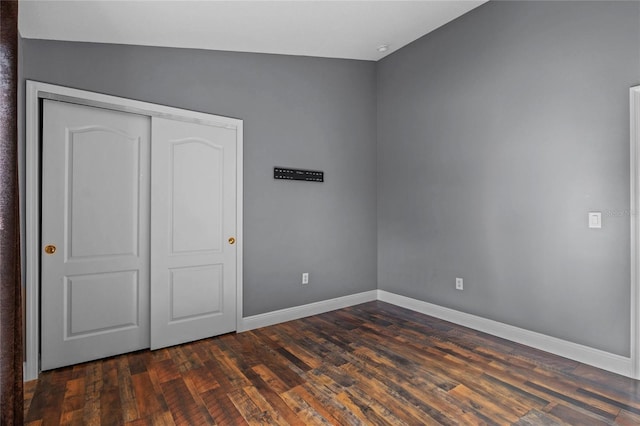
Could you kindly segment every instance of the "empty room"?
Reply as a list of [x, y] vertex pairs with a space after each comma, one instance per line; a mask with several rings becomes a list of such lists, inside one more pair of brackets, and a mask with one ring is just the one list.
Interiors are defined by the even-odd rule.
[[639, 425], [640, 417], [640, 1], [369, 1], [1, 0], [1, 146], [0, 424], [5, 425], [287, 425]]

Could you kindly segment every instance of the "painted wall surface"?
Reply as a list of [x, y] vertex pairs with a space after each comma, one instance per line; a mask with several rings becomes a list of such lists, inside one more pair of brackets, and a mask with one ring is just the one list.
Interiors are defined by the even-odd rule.
[[[21, 40], [21, 76], [30, 79], [242, 119], [245, 123], [244, 200], [244, 315], [248, 316], [373, 289], [378, 288], [625, 356], [629, 356], [629, 133], [628, 88], [640, 82], [640, 2], [489, 2], [389, 56], [380, 63], [147, 47]], [[290, 166], [325, 170], [325, 184], [273, 181], [272, 166]], [[588, 211], [603, 211], [604, 228], [596, 231], [586, 228]], [[454, 291], [455, 276], [465, 278], [465, 291]], [[311, 285], [300, 286], [301, 272], [310, 272]]]
[[[630, 351], [629, 88], [640, 83], [640, 2], [489, 2], [378, 62], [378, 288], [628, 357]], [[588, 211], [603, 212], [603, 229], [587, 229]], [[464, 291], [455, 291], [455, 277], [464, 277]]]
[[[375, 63], [371, 62], [134, 46], [60, 42], [22, 39], [22, 83], [28, 79], [230, 117], [244, 119], [244, 317], [375, 289], [376, 285], [376, 138]], [[273, 177], [273, 166], [316, 169], [325, 171], [325, 183], [275, 181]], [[310, 272], [310, 285], [301, 286], [302, 272]]]

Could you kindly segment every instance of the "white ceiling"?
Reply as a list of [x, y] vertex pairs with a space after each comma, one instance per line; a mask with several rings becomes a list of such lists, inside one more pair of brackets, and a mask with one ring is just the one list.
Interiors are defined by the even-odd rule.
[[[19, 0], [19, 30], [23, 38], [77, 41], [202, 49], [371, 60], [378, 60], [487, 1], [430, 0], [426, 1], [311, 1], [305, 0], [285, 1], [137, 0]], [[384, 44], [390, 46], [387, 52], [378, 52], [377, 47]]]

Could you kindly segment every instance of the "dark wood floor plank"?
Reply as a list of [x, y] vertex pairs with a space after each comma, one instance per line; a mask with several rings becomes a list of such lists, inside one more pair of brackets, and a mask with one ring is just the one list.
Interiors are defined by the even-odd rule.
[[63, 412], [79, 410], [82, 410], [85, 404], [85, 378], [78, 378], [70, 380], [66, 383], [66, 387], [65, 392], [62, 409]]
[[24, 383], [23, 389], [24, 401], [24, 418], [26, 419], [29, 411], [30, 405], [32, 401], [38, 384], [38, 380], [32, 380]]
[[579, 364], [569, 375], [579, 378], [581, 383], [585, 386], [590, 386], [611, 392], [617, 395], [622, 399], [628, 399], [636, 401], [640, 401], [640, 381], [620, 376], [616, 374], [587, 365], [583, 364]]
[[[285, 412], [278, 410], [265, 398], [265, 394], [252, 385], [243, 389], [246, 394], [251, 400], [255, 406], [261, 410], [261, 414], [258, 420], [261, 424], [267, 424], [290, 425], [290, 424], [286, 419], [288, 412]], [[276, 401], [276, 399], [269, 398], [271, 399], [269, 400]]]
[[514, 413], [507, 411], [502, 407], [497, 404], [495, 400], [489, 399], [470, 388], [462, 384], [447, 392], [457, 400], [465, 401], [466, 402], [477, 411], [498, 424], [511, 424], [517, 421], [521, 417]]
[[314, 424], [318, 425], [325, 424], [329, 424], [336, 425], [340, 424], [337, 419], [335, 419], [327, 409], [321, 405], [317, 399], [310, 395], [306, 389], [301, 385], [282, 394], [284, 400], [290, 408], [300, 416], [306, 424]]
[[222, 373], [232, 388], [241, 388], [250, 385], [249, 381], [246, 378], [236, 364], [234, 359], [228, 356], [228, 353], [223, 351], [220, 347], [216, 346], [211, 347], [211, 351]]
[[253, 367], [252, 369], [261, 379], [265, 384], [275, 392], [279, 394], [287, 391], [292, 388], [284, 383], [276, 374], [263, 364], [260, 364]]
[[64, 398], [64, 391], [66, 386], [58, 384], [54, 382], [54, 372], [49, 372], [42, 375], [35, 390], [31, 401], [29, 410], [25, 418], [25, 423], [40, 421], [43, 424], [46, 418], [49, 424], [55, 424], [59, 419], [62, 413], [62, 405]]
[[334, 382], [328, 377], [324, 376], [323, 379], [317, 380], [311, 380], [303, 385], [306, 391], [310, 394], [330, 413], [332, 417], [338, 420], [339, 424], [344, 425], [357, 425], [361, 423], [360, 419], [356, 416], [344, 405], [335, 397], [336, 393], [335, 390], [341, 388], [341, 386]]
[[179, 378], [166, 382], [162, 383], [161, 387], [163, 396], [168, 408], [171, 413], [175, 423], [195, 426], [200, 425], [207, 425], [213, 423], [213, 419], [204, 406], [204, 403], [198, 404], [191, 394], [184, 380]]
[[575, 425], [604, 426], [611, 424], [611, 419], [606, 419], [591, 412], [585, 412], [584, 410], [574, 409], [562, 404], [555, 404], [548, 412], [558, 418], [561, 418], [570, 424]]
[[613, 420], [619, 412], [619, 410], [615, 410], [615, 412], [607, 411], [599, 407], [590, 405], [586, 402], [580, 401], [579, 399], [575, 398], [573, 393], [564, 393], [559, 390], [555, 390], [539, 384], [531, 382], [526, 382], [525, 386], [535, 389], [548, 395], [553, 400], [563, 403], [567, 403], [572, 406], [581, 408], [589, 411], [593, 414], [608, 419]]
[[129, 358], [126, 356], [119, 356], [117, 360], [119, 392], [122, 410], [122, 418], [125, 423], [138, 419], [139, 415], [136, 402], [134, 389], [131, 378], [131, 373], [129, 367]]
[[189, 371], [184, 375], [185, 379], [190, 381], [198, 394], [201, 394], [210, 390], [215, 389], [220, 387], [219, 383], [215, 379], [211, 371], [206, 368], [201, 368], [201, 369]]
[[614, 393], [596, 389], [588, 384], [579, 384], [580, 387], [576, 390], [579, 394], [588, 395], [589, 397], [597, 399], [606, 403], [612, 406], [618, 407], [627, 411], [640, 415], [640, 404], [632, 401], [625, 403], [617, 399], [619, 396]]
[[197, 342], [193, 342], [182, 346], [175, 346], [169, 349], [172, 353], [172, 358], [181, 373], [184, 373], [196, 369], [202, 368], [203, 362], [200, 358], [199, 354], [192, 349], [199, 343]]
[[528, 413], [512, 425], [515, 426], [572, 426], [568, 423], [564, 422], [558, 418], [547, 413], [534, 409]]
[[251, 398], [245, 391], [245, 388], [241, 388], [229, 393], [229, 397], [232, 402], [238, 411], [249, 425], [266, 424], [275, 424], [275, 419], [271, 417], [271, 411], [261, 409]]
[[[406, 406], [416, 406], [428, 416], [443, 424], [455, 424], [455, 417], [463, 416], [462, 410], [443, 392], [439, 392], [439, 386], [428, 378], [423, 377], [420, 372], [409, 369], [390, 367], [386, 364], [382, 369], [375, 359], [375, 353], [367, 348], [357, 353], [359, 357], [352, 360], [342, 368], [359, 381], [366, 382], [371, 379], [380, 382], [388, 392], [402, 400]], [[376, 367], [371, 368], [372, 364]]]
[[272, 406], [274, 410], [278, 412], [287, 423], [291, 425], [304, 425], [289, 406], [283, 400], [280, 395], [288, 390], [288, 386], [284, 385], [272, 372], [262, 365], [253, 366], [251, 370], [246, 372], [248, 378], [266, 401]]
[[100, 404], [103, 385], [102, 363], [92, 363], [87, 364], [86, 371], [85, 387], [86, 391], [85, 396], [85, 403], [83, 413], [83, 422], [86, 424], [100, 424], [100, 415], [101, 409]]
[[60, 425], [71, 426], [76, 426], [85, 425], [83, 417], [83, 409], [72, 411], [65, 411], [62, 415], [60, 421]]
[[132, 382], [135, 394], [138, 412], [141, 418], [151, 417], [155, 414], [160, 413], [164, 413], [167, 409], [163, 396], [155, 390], [152, 382], [149, 376], [149, 372], [145, 372], [133, 375], [132, 378]]
[[[287, 350], [307, 365], [310, 369], [319, 367], [322, 363], [322, 359], [319, 359], [316, 354], [307, 350], [298, 343], [298, 339], [294, 336], [299, 335], [300, 331], [291, 326], [294, 324], [290, 322], [279, 325], [279, 327], [270, 327], [273, 331], [271, 334], [270, 340], [274, 342], [275, 348], [282, 347], [287, 348]], [[253, 333], [259, 334], [261, 330], [254, 330]]]
[[113, 358], [103, 361], [103, 382], [102, 389], [100, 393], [100, 425], [121, 425], [123, 422], [123, 409], [121, 403], [118, 378], [118, 372], [117, 361]]
[[[128, 355], [129, 361], [129, 368], [132, 375], [142, 373], [146, 371], [148, 362], [147, 361], [150, 357], [148, 351], [138, 351]], [[164, 351], [160, 351], [160, 353], [167, 353]]]
[[633, 425], [634, 426], [640, 425], [640, 415], [633, 413], [628, 412], [625, 410], [621, 410], [617, 418], [615, 423], [620, 425], [629, 426]]
[[230, 399], [227, 393], [222, 388], [218, 388], [205, 392], [202, 396], [203, 401], [208, 411], [214, 420], [216, 424], [227, 426], [242, 426], [248, 424], [241, 414]]
[[640, 382], [382, 302], [372, 302], [239, 334], [229, 334], [156, 351], [142, 351], [42, 373], [39, 380], [24, 384], [25, 424], [30, 425], [231, 425], [264, 424], [301, 425], [503, 425], [594, 425], [603, 424], [640, 425]]
[[383, 406], [377, 401], [373, 399], [363, 390], [356, 387], [352, 387], [340, 393], [336, 394], [336, 398], [346, 407], [350, 408], [358, 417], [362, 418], [364, 424], [379, 425], [402, 425], [406, 424], [387, 407]]
[[262, 357], [271, 346], [276, 351], [280, 346], [267, 337], [262, 338], [251, 331], [238, 334], [234, 340], [238, 341], [235, 347], [236, 351], [242, 358], [246, 369], [262, 363]]
[[403, 421], [409, 424], [432, 424], [437, 421], [427, 413], [415, 407], [410, 400], [407, 400], [407, 395], [402, 395], [397, 391], [400, 390], [398, 383], [393, 383], [393, 380], [382, 377], [379, 379], [375, 377], [375, 371], [369, 371], [356, 363], [349, 363], [341, 367], [347, 372], [357, 379], [361, 387], [366, 390], [368, 395], [382, 405], [387, 407]]
[[160, 384], [175, 380], [180, 378], [182, 374], [186, 373], [189, 370], [180, 371], [176, 362], [172, 359], [167, 359], [159, 361], [153, 363], [153, 368], [158, 378]]

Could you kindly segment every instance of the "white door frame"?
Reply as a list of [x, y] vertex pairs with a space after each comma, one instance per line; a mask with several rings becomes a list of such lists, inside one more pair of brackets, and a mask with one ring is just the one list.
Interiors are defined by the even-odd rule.
[[640, 219], [640, 112], [640, 86], [635, 86], [630, 89], [630, 209], [629, 213], [630, 219], [631, 241], [631, 292], [630, 296], [631, 308], [630, 340], [631, 378], [640, 379], [640, 261]]
[[41, 114], [41, 99], [50, 99], [155, 117], [160, 117], [236, 129], [237, 154], [236, 163], [237, 176], [236, 185], [237, 260], [236, 329], [241, 325], [243, 301], [243, 263], [242, 259], [243, 247], [243, 120], [181, 109], [60, 86], [28, 80], [26, 94], [26, 183], [25, 187], [26, 207], [25, 242], [26, 262], [26, 361], [24, 367], [24, 380], [37, 379], [39, 372], [39, 349], [40, 334], [39, 319], [40, 258], [41, 254], [40, 231], [41, 155], [41, 136], [40, 132]]

